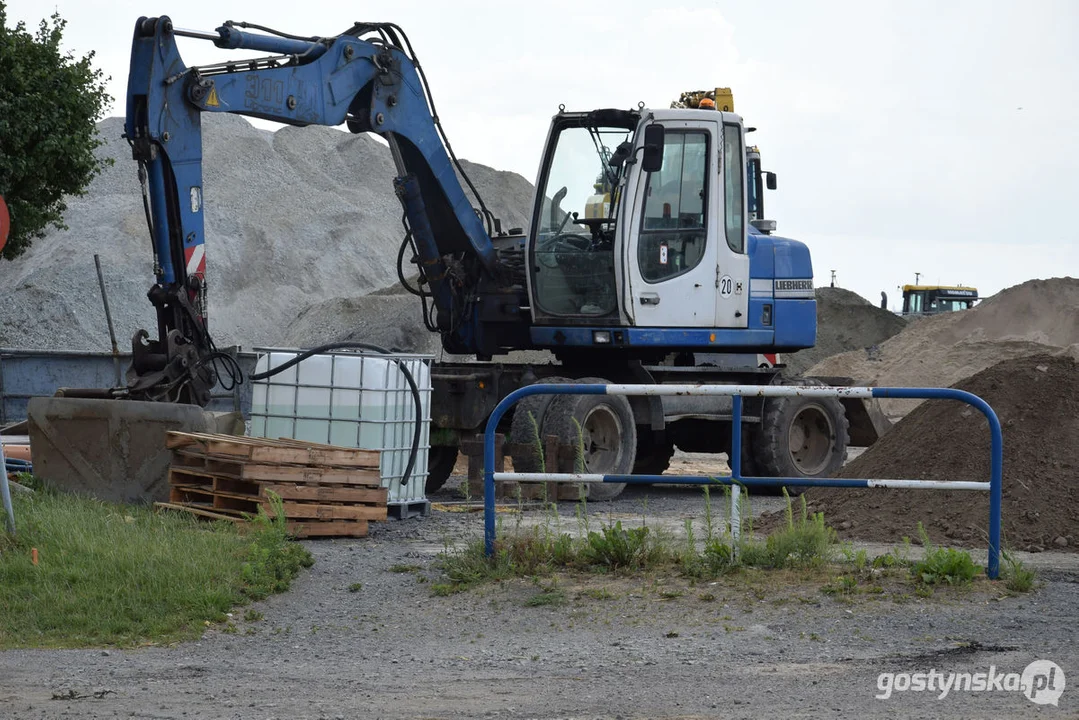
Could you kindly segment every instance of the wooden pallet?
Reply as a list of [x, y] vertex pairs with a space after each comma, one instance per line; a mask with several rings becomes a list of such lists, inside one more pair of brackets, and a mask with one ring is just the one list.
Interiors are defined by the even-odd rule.
[[271, 465], [277, 464], [350, 468], [379, 469], [379, 452], [287, 440], [275, 440], [235, 436], [171, 431], [167, 436], [167, 445], [170, 449], [193, 448], [200, 450], [204, 455], [236, 458]]
[[169, 432], [167, 442], [173, 452], [169, 472], [170, 497], [168, 503], [160, 503], [159, 507], [182, 510], [204, 517], [241, 521], [263, 510], [272, 512], [274, 494], [280, 499], [289, 530], [297, 537], [341, 536], [366, 537], [369, 520], [384, 521], [387, 517], [387, 489], [380, 487], [379, 454], [375, 452], [287, 440], [275, 440], [194, 433]]
[[205, 452], [188, 448], [173, 450], [170, 467], [195, 474], [205, 474], [217, 477], [225, 477], [256, 482], [311, 483], [357, 486], [380, 487], [381, 478], [377, 463], [374, 468], [360, 467], [344, 468], [309, 465], [294, 465], [252, 461], [234, 456], [209, 454]]

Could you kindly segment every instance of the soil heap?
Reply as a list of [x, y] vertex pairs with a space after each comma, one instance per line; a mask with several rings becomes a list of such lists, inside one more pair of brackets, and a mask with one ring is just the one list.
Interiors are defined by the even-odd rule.
[[[858, 385], [907, 387], [916, 386], [945, 387], [1005, 360], [1039, 354], [1076, 353], [1070, 346], [1079, 342], [1079, 279], [1065, 277], [1043, 280], [1031, 280], [1002, 291], [970, 310], [915, 319], [901, 332], [882, 343], [873, 358], [863, 351], [845, 353], [823, 360], [808, 371], [810, 375], [852, 377]], [[880, 404], [890, 416], [900, 417], [919, 405], [921, 401], [887, 400]]]
[[840, 288], [825, 287], [816, 289], [817, 317], [817, 339], [814, 347], [794, 353], [781, 355], [781, 361], [787, 365], [783, 375], [790, 377], [803, 375], [810, 368], [825, 358], [849, 351], [872, 354], [877, 346], [906, 328], [906, 321], [892, 312], [873, 305], [856, 293]]
[[[1079, 367], [1073, 357], [1038, 355], [1003, 361], [953, 386], [984, 398], [999, 416], [1003, 430], [1004, 465], [1002, 518], [1005, 548], [1024, 550], [1075, 550], [1079, 541]], [[933, 542], [981, 546], [987, 543], [989, 496], [987, 492], [959, 491], [818, 488], [806, 492], [811, 512], [823, 512], [826, 521], [844, 537], [893, 542], [905, 536], [915, 539], [918, 520], [923, 522]], [[916, 408], [875, 445], [840, 471], [840, 477], [986, 481], [990, 477], [990, 438], [987, 420], [973, 407], [953, 401], [933, 401]]]

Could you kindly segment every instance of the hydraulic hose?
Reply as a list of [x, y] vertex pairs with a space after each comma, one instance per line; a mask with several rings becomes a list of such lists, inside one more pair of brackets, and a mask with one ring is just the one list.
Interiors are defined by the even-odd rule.
[[[373, 344], [355, 341], [343, 341], [323, 345], [307, 350], [286, 362], [261, 373], [252, 374], [248, 376], [248, 380], [257, 381], [267, 379], [296, 365], [314, 355], [331, 350], [348, 349], [358, 349], [376, 352], [386, 355], [392, 354], [389, 350]], [[411, 476], [418, 453], [421, 432], [422, 416], [422, 404], [418, 387], [412, 374], [404, 363], [399, 358], [391, 358], [398, 366], [409, 385], [415, 407], [415, 420], [411, 451], [401, 481], [403, 485], [407, 484]]]

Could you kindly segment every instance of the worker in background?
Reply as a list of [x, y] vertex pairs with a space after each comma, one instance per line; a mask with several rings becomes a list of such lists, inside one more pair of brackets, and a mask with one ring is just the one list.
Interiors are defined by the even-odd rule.
[[881, 294], [881, 301], [880, 308], [886, 310], [887, 310], [887, 297], [886, 292], [882, 291]]

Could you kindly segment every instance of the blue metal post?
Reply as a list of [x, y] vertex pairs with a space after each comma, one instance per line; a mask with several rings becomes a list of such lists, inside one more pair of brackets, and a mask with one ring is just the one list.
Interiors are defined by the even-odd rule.
[[484, 468], [484, 539], [485, 555], [490, 558], [494, 553], [495, 530], [495, 488], [493, 476], [495, 465], [495, 432], [503, 411], [501, 402], [495, 409], [489, 419], [485, 431], [483, 460]]
[[981, 397], [968, 392], [949, 388], [945, 389], [913, 388], [874, 388], [872, 394], [874, 398], [945, 399], [957, 400], [968, 404], [979, 410], [986, 418], [989, 424], [991, 435], [991, 464], [989, 530], [989, 543], [987, 569], [987, 576], [993, 580], [998, 579], [1001, 550], [1002, 481], [1003, 461], [1003, 445], [1001, 425], [995, 412]]
[[733, 481], [741, 481], [742, 423], [743, 399], [739, 394], [732, 396], [732, 433], [730, 459], [730, 466]]
[[998, 418], [986, 403], [987, 417], [990, 421], [991, 437], [991, 469], [990, 492], [990, 510], [989, 529], [990, 541], [989, 556], [987, 566], [987, 574], [990, 579], [998, 579], [1001, 548], [1002, 483], [1003, 460], [1002, 437], [1002, 431]]
[[606, 394], [606, 385], [536, 384], [514, 390], [498, 403], [487, 420], [484, 436], [484, 537], [485, 556], [489, 557], [493, 556], [496, 527], [495, 520], [494, 478], [495, 456], [494, 450], [496, 430], [503, 416], [515, 403], [526, 396], [538, 394]]
[[0, 494], [7, 519], [7, 525], [10, 533], [14, 535], [16, 531], [13, 509], [7, 474], [6, 461], [3, 451], [2, 443], [0, 443]]

